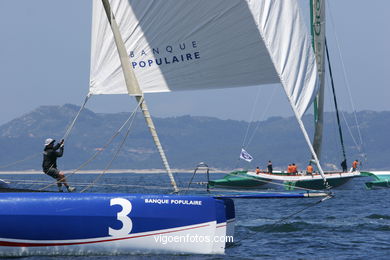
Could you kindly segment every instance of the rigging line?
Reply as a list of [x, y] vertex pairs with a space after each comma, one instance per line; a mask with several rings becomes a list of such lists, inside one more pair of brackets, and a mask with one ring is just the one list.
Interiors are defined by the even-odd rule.
[[[256, 106], [258, 100], [260, 95], [261, 88], [259, 87], [256, 95], [255, 100], [253, 104], [250, 118], [246, 131], [241, 147], [242, 149], [246, 148], [246, 140], [249, 133], [249, 130], [251, 126], [253, 119]], [[240, 162], [240, 157], [238, 157], [236, 163], [235, 168], [237, 168]]]
[[248, 146], [252, 141], [253, 139], [256, 134], [257, 131], [260, 126], [261, 122], [262, 119], [263, 121], [267, 112], [268, 112], [273, 100], [274, 94], [275, 96], [276, 88], [273, 88], [272, 95], [271, 93], [271, 98], [269, 99], [265, 110], [263, 110], [263, 112], [260, 119], [261, 119], [257, 124], [255, 129], [252, 134], [247, 144]]
[[253, 120], [255, 110], [256, 106], [257, 103], [260, 95], [261, 88], [259, 87], [257, 92], [254, 104], [253, 104], [251, 113], [250, 120], [247, 127], [246, 134], [245, 134], [243, 142], [241, 147], [244, 148], [246, 145], [246, 141], [249, 131], [251, 125]]
[[334, 195], [332, 194], [327, 194], [329, 195], [325, 197], [320, 199], [320, 200], [294, 213], [293, 213], [286, 217], [281, 219], [275, 223], [273, 224], [272, 228], [278, 224], [304, 211], [310, 208], [319, 204], [324, 201], [334, 197]]
[[344, 112], [342, 110], [341, 113], [343, 117], [343, 119], [347, 126], [347, 129], [352, 139], [352, 140], [358, 151], [358, 152], [363, 153], [365, 160], [365, 161], [367, 160], [366, 153], [363, 151], [361, 146], [359, 145], [352, 132], [352, 130], [349, 125], [346, 117]]
[[[95, 158], [107, 148], [120, 133], [124, 127], [130, 120], [133, 116], [133, 115], [138, 109], [141, 103], [139, 102], [136, 108], [128, 118], [117, 131], [102, 148], [94, 153], [87, 161], [82, 164], [76, 169], [71, 172], [72, 173], [66, 174], [65, 175], [65, 176], [69, 176], [74, 174], [94, 160]], [[55, 181], [50, 184], [38, 190], [44, 190], [49, 187], [54, 185], [58, 182], [56, 181]]]
[[[172, 188], [167, 186], [147, 185], [127, 184], [105, 183], [103, 184], [96, 184], [93, 186], [98, 187], [119, 187], [140, 188], [147, 189], [154, 190], [152, 189], [159, 190], [169, 190]], [[211, 191], [218, 192], [240, 193], [254, 194], [263, 193], [260, 191], [261, 192], [254, 190], [236, 190], [222, 189], [216, 188]], [[10, 181], [19, 182], [17, 183], [23, 185], [32, 184], [41, 184], [50, 183], [50, 181], [36, 181], [8, 179], [2, 179], [6, 181]], [[73, 186], [86, 186], [90, 184], [91, 183], [75, 182], [68, 182]], [[199, 191], [203, 192], [205, 188], [197, 188], [191, 187], [187, 190], [190, 191]], [[185, 192], [182, 193], [185, 194]], [[219, 194], [214, 194], [217, 195]]]
[[[21, 183], [23, 182], [26, 184], [38, 184], [53, 183], [50, 181], [36, 181], [26, 180], [10, 179], [7, 181], [16, 181]], [[255, 177], [249, 176], [242, 176], [252, 179], [252, 177], [255, 181], [264, 182], [281, 186], [290, 186], [288, 185], [287, 185], [271, 181], [261, 180], [253, 178]], [[237, 192], [239, 191], [229, 190], [230, 189], [213, 188], [213, 191]], [[95, 184], [95, 186], [117, 186], [119, 185], [117, 184], [110, 184], [104, 183], [106, 184]], [[259, 191], [253, 190], [255, 191], [245, 190], [241, 190], [238, 192], [250, 193], [259, 193]], [[88, 185], [91, 183], [87, 183], [85, 184], [79, 183], [75, 184], [74, 182], [70, 182], [68, 183], [77, 186], [81, 185], [82, 186]], [[138, 187], [146, 187], [148, 186], [136, 185], [127, 185], [123, 184], [125, 185], [120, 185], [118, 186]], [[308, 189], [297, 187], [294, 188], [298, 190], [300, 189], [304, 191], [318, 191], [316, 190]], [[188, 190], [200, 191], [204, 191], [204, 188], [189, 188]], [[169, 189], [169, 187], [161, 186], [150, 186], [155, 188], [160, 187], [163, 189]], [[50, 186], [52, 185], [47, 185]]]
[[[346, 75], [346, 71], [345, 66], [341, 52], [340, 46], [337, 34], [335, 28], [333, 16], [331, 10], [331, 8], [328, 8], [331, 19], [331, 22], [336, 41], [337, 49], [338, 47], [338, 52], [342, 66], [343, 72], [344, 81], [345, 81], [347, 87], [347, 91], [349, 95], [350, 101], [353, 111], [354, 117], [358, 132], [359, 139], [362, 150], [362, 151], [365, 155], [363, 144], [363, 141], [360, 129], [359, 123], [357, 118], [356, 111], [353, 100], [352, 95], [350, 89], [350, 85]], [[330, 6], [330, 1], [329, 4]]]
[[334, 102], [336, 113], [338, 128], [341, 146], [342, 146], [343, 159], [346, 160], [346, 155], [344, 143], [342, 130], [340, 122], [339, 112], [338, 107], [336, 95], [335, 91], [334, 82], [331, 66], [331, 62], [330, 60], [328, 48], [327, 40], [325, 37], [325, 43], [326, 57], [327, 57], [329, 73], [331, 81], [331, 85], [332, 89]]
[[11, 163], [1, 166], [0, 165], [0, 169], [7, 168], [18, 164], [23, 162], [34, 158], [37, 157], [37, 156], [43, 154], [41, 153], [36, 153], [34, 154], [29, 156], [25, 158]]
[[133, 116], [132, 120], [131, 120], [127, 131], [125, 135], [122, 140], [122, 141], [113, 157], [106, 167], [103, 172], [96, 177], [95, 180], [86, 187], [79, 192], [82, 193], [84, 192], [93, 186], [107, 171], [111, 166], [114, 161], [117, 157], [123, 146], [129, 134], [135, 119], [136, 111], [133, 111], [135, 112], [131, 115]]
[[[330, 133], [337, 133], [337, 124], [336, 113], [333, 113], [333, 110], [329, 110], [331, 111], [329, 115], [329, 120], [331, 120], [332, 121], [328, 124], [326, 124], [330, 129], [331, 127]], [[329, 143], [332, 143], [331, 147], [337, 147], [340, 149], [336, 149], [338, 154], [336, 155], [342, 157], [341, 146], [338, 138], [337, 141], [335, 135], [330, 134], [329, 137], [330, 140]], [[327, 79], [326, 81], [325, 79], [325, 86], [326, 91], [329, 91], [329, 94], [332, 90], [330, 84]], [[325, 98], [327, 98], [326, 102], [330, 104], [333, 102], [333, 97], [330, 96], [332, 95], [325, 95], [324, 99]], [[327, 74], [326, 77], [328, 76]]]
[[[269, 232], [276, 228], [277, 225], [298, 214], [321, 203], [329, 199], [334, 197], [334, 195], [333, 194], [329, 194], [329, 195], [307, 206], [291, 214], [286, 217], [282, 218], [274, 223], [270, 227], [263, 231], [264, 232]], [[252, 237], [258, 233], [256, 232], [253, 233], [243, 238], [236, 242], [234, 243], [238, 243], [242, 241]]]
[[76, 121], [78, 118], [81, 112], [85, 107], [85, 106], [91, 95], [90, 92], [86, 97], [83, 104], [82, 105], [79, 110], [75, 117], [69, 126], [67, 130], [62, 139], [66, 140], [67, 138], [68, 140], [68, 137], [76, 122]]
[[68, 137], [74, 126], [81, 112], [85, 107], [85, 106], [91, 95], [92, 94], [88, 93], [82, 105], [76, 115], [71, 123], [68, 127], [62, 139], [64, 140], [64, 141], [68, 139]]

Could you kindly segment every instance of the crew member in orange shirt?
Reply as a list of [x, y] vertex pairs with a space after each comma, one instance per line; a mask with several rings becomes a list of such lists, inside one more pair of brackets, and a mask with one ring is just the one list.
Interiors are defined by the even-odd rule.
[[359, 164], [358, 160], [354, 160], [356, 161], [353, 161], [352, 166], [352, 170], [353, 172], [356, 171]]
[[260, 171], [259, 167], [256, 167], [256, 174], [259, 174], [260, 172]]
[[297, 165], [296, 167], [295, 163], [293, 163], [291, 168], [292, 172], [292, 173], [297, 174], [298, 172]]

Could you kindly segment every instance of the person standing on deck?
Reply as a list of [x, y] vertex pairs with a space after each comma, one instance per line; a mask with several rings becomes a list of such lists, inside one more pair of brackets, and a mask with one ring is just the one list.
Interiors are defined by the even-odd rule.
[[359, 164], [358, 160], [354, 160], [356, 161], [353, 161], [352, 166], [352, 172], [356, 171]]
[[57, 159], [58, 157], [62, 157], [64, 150], [64, 140], [63, 140], [55, 145], [54, 146], [55, 140], [53, 139], [49, 138], [45, 140], [45, 145], [43, 155], [43, 160], [42, 164], [43, 172], [53, 178], [57, 180], [57, 185], [60, 193], [61, 191], [62, 193], [62, 183], [67, 188], [68, 192], [71, 192], [75, 190], [75, 188], [68, 185], [66, 181], [65, 175], [57, 169]]
[[269, 160], [267, 165], [268, 173], [271, 174], [272, 174], [273, 170], [273, 166], [271, 161]]
[[343, 172], [347, 172], [348, 171], [347, 168], [347, 162], [345, 158], [341, 163], [342, 170]]
[[298, 173], [298, 170], [296, 165], [295, 164], [294, 162], [291, 167], [291, 173], [296, 174]]
[[312, 165], [311, 164], [310, 162], [309, 165], [307, 167], [306, 171], [307, 175], [313, 175], [313, 170], [314, 170]]

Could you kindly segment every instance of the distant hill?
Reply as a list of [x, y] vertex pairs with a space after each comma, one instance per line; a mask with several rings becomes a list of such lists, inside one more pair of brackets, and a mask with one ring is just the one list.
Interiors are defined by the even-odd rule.
[[[172, 168], [181, 168], [192, 169], [200, 162], [206, 162], [210, 167], [223, 169], [265, 167], [267, 160], [272, 160], [276, 168], [284, 168], [289, 163], [293, 162], [304, 168], [310, 158], [309, 151], [297, 124], [294, 118], [273, 117], [263, 122], [251, 122], [247, 140], [253, 139], [245, 149], [256, 159], [251, 163], [239, 161], [238, 157], [249, 123], [244, 121], [224, 120], [208, 117], [181, 116], [168, 118], [154, 118], [156, 127]], [[63, 135], [80, 107], [68, 104], [61, 106], [42, 106], [27, 114], [0, 126], [0, 170], [13, 170], [40, 169], [43, 145], [44, 140], [49, 137], [59, 140]], [[61, 169], [73, 169], [78, 167], [104, 146], [128, 117], [127, 113], [108, 114], [96, 113], [86, 109], [81, 114], [65, 146], [65, 156], [59, 160]], [[390, 169], [390, 112], [377, 112], [366, 111], [357, 113], [365, 152], [368, 159], [363, 166], [373, 169]], [[111, 168], [121, 169], [162, 168], [160, 159], [141, 114], [138, 114], [134, 122], [127, 140]], [[326, 113], [323, 152], [321, 161], [326, 169], [338, 167], [341, 160], [341, 151], [335, 117], [333, 113]], [[362, 161], [363, 157], [350, 134], [351, 132], [359, 145], [360, 139], [353, 115], [345, 113], [344, 117], [348, 123], [348, 128], [343, 121], [343, 129], [349, 163], [356, 158]], [[84, 169], [104, 169], [114, 155], [126, 132], [127, 127], [109, 147]], [[313, 131], [312, 115], [306, 115], [303, 120], [311, 136]], [[28, 159], [6, 168], [2, 166], [27, 158], [32, 155], [38, 155], [33, 159]]]

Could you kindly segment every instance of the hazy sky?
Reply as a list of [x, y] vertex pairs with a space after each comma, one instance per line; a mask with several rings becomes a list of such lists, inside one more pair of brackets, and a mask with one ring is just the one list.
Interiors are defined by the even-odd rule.
[[[68, 103], [80, 105], [88, 92], [90, 51], [91, 19], [92, 0], [0, 0], [0, 84], [1, 88], [0, 103], [0, 125], [41, 105], [61, 105]], [[351, 110], [351, 105], [345, 83], [335, 35], [337, 35], [348, 81], [352, 94], [354, 105], [357, 110], [390, 110], [390, 85], [388, 79], [390, 72], [390, 23], [388, 18], [390, 10], [390, 0], [328, 0], [327, 15], [327, 31], [340, 106], [344, 110]], [[146, 96], [152, 115], [163, 117], [188, 114], [211, 116], [234, 119], [249, 120], [251, 112], [254, 107], [256, 120], [263, 119], [264, 111], [267, 116], [275, 115], [288, 116], [292, 114], [281, 87], [270, 86], [261, 88], [248, 88], [156, 94]], [[136, 103], [129, 96], [96, 96], [91, 99], [87, 107], [97, 112], [110, 112], [131, 111]], [[274, 105], [265, 112], [266, 103], [271, 97]], [[256, 96], [260, 97], [255, 107]], [[308, 0], [300, 1], [305, 4]]]

